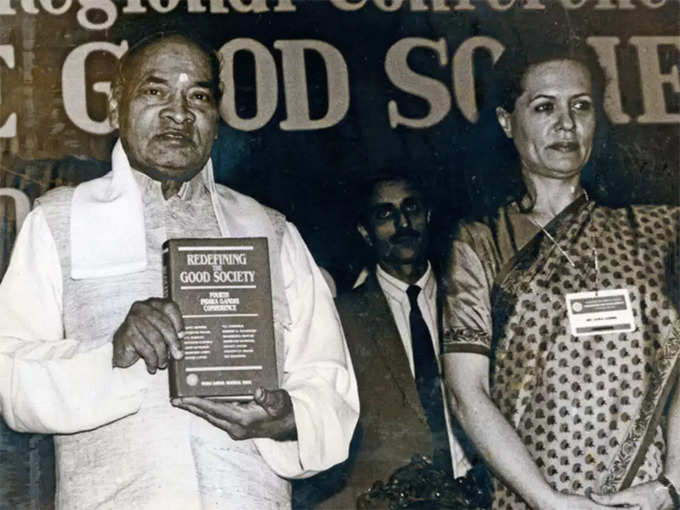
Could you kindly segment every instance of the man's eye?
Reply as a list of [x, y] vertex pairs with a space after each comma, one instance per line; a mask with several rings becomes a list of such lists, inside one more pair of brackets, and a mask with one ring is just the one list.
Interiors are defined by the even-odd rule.
[[545, 103], [541, 103], [537, 105], [534, 107], [534, 111], [541, 113], [545, 112], [547, 113], [552, 112], [554, 108], [553, 107], [552, 103], [547, 102]]
[[162, 98], [164, 94], [164, 90], [158, 87], [150, 86], [152, 87], [146, 87], [141, 90], [141, 94], [146, 97], [155, 99], [158, 98]]
[[211, 97], [208, 93], [202, 92], [197, 92], [193, 94], [193, 98], [197, 101], [202, 102], [209, 102]]
[[390, 207], [384, 207], [382, 208], [377, 208], [374, 212], [374, 217], [379, 220], [384, 220], [388, 219], [392, 217], [394, 213], [394, 209]]
[[406, 212], [416, 212], [421, 210], [422, 206], [421, 202], [418, 200], [414, 199], [410, 199], [403, 202], [402, 209]]

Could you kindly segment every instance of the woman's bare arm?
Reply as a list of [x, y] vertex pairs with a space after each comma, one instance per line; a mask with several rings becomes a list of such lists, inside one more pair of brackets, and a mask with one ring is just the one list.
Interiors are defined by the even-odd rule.
[[442, 362], [450, 407], [468, 436], [473, 442], [496, 476], [525, 500], [528, 505], [535, 509], [546, 510], [602, 510], [610, 507], [598, 504], [582, 496], [565, 495], [553, 490], [545, 480], [516, 432], [504, 417], [491, 399], [489, 389], [489, 358], [483, 355], [470, 353], [447, 353], [442, 356]]

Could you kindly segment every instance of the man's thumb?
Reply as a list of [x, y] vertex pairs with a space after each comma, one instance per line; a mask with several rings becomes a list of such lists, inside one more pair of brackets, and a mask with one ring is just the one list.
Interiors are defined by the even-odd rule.
[[281, 414], [282, 411], [285, 406], [285, 402], [282, 396], [283, 392], [279, 391], [272, 391], [262, 388], [258, 388], [255, 392], [254, 397], [255, 401], [271, 416], [275, 417]]

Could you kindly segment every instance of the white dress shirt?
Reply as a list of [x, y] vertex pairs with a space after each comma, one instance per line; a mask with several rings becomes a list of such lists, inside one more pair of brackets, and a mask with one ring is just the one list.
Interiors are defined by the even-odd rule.
[[[390, 308], [408, 359], [412, 375], [415, 376], [411, 331], [409, 319], [411, 308], [407, 290], [410, 285], [396, 278], [377, 265], [376, 272], [376, 277]], [[428, 261], [427, 268], [422, 277], [414, 284], [422, 289], [417, 298], [417, 302], [424, 320], [429, 330], [438, 364], [440, 356], [438, 323], [437, 316], [437, 286], [436, 279]], [[460, 445], [454, 436], [452, 431], [450, 415], [446, 398], [444, 398], [445, 415], [453, 466], [454, 477], [459, 477], [464, 475], [471, 467]], [[442, 382], [442, 396], [446, 395], [444, 386]]]

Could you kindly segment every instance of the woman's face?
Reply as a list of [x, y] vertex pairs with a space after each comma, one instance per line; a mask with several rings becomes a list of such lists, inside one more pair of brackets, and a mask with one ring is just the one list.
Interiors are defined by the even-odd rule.
[[521, 158], [523, 171], [550, 178], [567, 179], [579, 174], [590, 156], [595, 128], [595, 114], [592, 96], [592, 85], [589, 71], [583, 64], [572, 60], [554, 60], [531, 66], [523, 77], [523, 92], [516, 100], [514, 112], [510, 113], [499, 107], [497, 111], [499, 121], [507, 136], [512, 138]]

